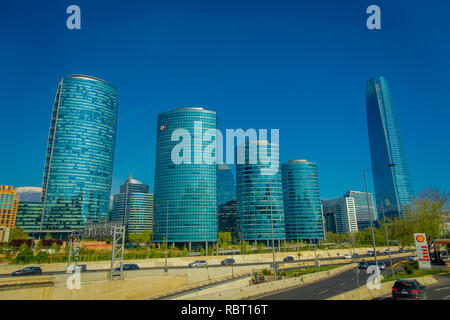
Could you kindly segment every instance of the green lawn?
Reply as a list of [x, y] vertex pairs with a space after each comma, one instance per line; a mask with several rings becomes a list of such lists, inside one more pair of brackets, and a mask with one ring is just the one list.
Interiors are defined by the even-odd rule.
[[429, 275], [433, 275], [436, 274], [441, 273], [444, 271], [437, 269], [433, 269], [431, 270], [414, 270], [412, 274], [408, 274], [403, 272], [404, 271], [395, 272], [397, 273], [393, 276], [391, 275], [387, 276], [381, 281], [382, 283], [399, 279], [414, 278], [421, 277]]
[[[301, 268], [288, 270], [280, 271], [280, 275], [283, 276], [292, 277], [296, 277], [301, 276], [306, 274], [315, 273], [316, 271], [316, 267], [307, 267], [305, 268]], [[327, 271], [341, 266], [321, 266], [320, 268], [320, 272], [323, 271]]]

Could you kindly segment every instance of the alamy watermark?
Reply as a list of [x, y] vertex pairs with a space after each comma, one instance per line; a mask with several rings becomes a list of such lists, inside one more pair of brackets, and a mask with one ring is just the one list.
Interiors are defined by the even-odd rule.
[[[261, 174], [266, 175], [273, 175], [279, 172], [279, 129], [271, 129], [270, 134], [271, 142], [268, 141], [268, 129], [262, 129], [257, 130], [252, 128], [246, 130], [240, 129], [226, 129], [225, 137], [226, 145], [224, 153], [224, 134], [218, 129], [203, 129], [203, 121], [195, 121], [193, 132], [185, 128], [178, 128], [172, 131], [171, 138], [171, 142], [179, 142], [171, 149], [171, 157], [172, 163], [176, 165], [185, 164], [236, 164], [256, 164], [261, 165]], [[163, 131], [167, 128], [161, 125], [160, 130]], [[246, 149], [248, 149], [247, 160], [246, 157]], [[235, 148], [235, 139], [237, 142]]]

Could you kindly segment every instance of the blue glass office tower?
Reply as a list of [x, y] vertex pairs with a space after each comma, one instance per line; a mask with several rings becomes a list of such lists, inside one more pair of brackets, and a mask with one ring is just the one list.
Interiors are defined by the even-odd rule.
[[103, 218], [107, 218], [110, 198], [117, 122], [118, 104], [118, 90], [109, 83], [105, 81], [94, 77], [82, 75], [73, 75], [62, 79], [59, 84], [53, 107], [46, 155], [42, 188], [42, 194], [43, 212], [40, 224], [41, 230], [50, 229], [54, 230], [83, 229], [87, 219], [96, 222]]
[[[216, 130], [216, 112], [200, 108], [181, 108], [166, 112], [158, 115], [156, 135], [157, 136], [156, 149], [154, 195], [154, 218], [153, 241], [160, 242], [168, 241], [174, 243], [195, 243], [216, 242], [218, 237], [217, 200], [217, 169], [214, 152], [214, 163], [209, 163], [202, 158], [202, 151], [212, 142], [205, 142], [206, 130]], [[172, 152], [175, 157], [184, 157], [185, 161], [179, 163], [172, 158]], [[186, 143], [186, 149], [177, 149], [181, 143]], [[182, 137], [175, 137], [180, 130], [186, 134]], [[171, 140], [174, 134], [174, 141]]]
[[292, 160], [287, 163], [282, 165], [282, 176], [283, 188], [284, 206], [286, 229], [286, 238], [289, 240], [307, 240], [315, 242], [319, 239], [324, 239], [324, 224], [319, 189], [317, 167], [316, 163], [305, 160]]
[[[367, 82], [366, 93], [366, 107], [369, 139], [377, 210], [378, 210], [378, 217], [383, 217], [382, 211], [388, 217], [401, 217], [410, 200], [414, 193], [412, 185], [406, 156], [401, 137], [396, 111], [388, 84], [384, 77], [379, 77], [371, 79]], [[395, 164], [395, 166], [388, 167], [389, 164]]]
[[259, 155], [267, 152], [268, 157], [275, 156], [279, 162], [279, 146], [268, 142], [269, 141], [249, 141], [243, 146], [239, 146], [244, 153], [244, 163], [239, 164], [236, 160], [236, 177], [238, 213], [237, 218], [239, 239], [246, 241], [263, 241], [270, 242], [272, 239], [272, 222], [273, 224], [273, 240], [285, 240], [285, 219], [283, 205], [283, 195], [281, 175], [281, 170], [267, 174], [263, 174], [263, 169], [271, 167], [264, 163]]
[[218, 207], [226, 203], [231, 200], [236, 200], [236, 186], [233, 174], [230, 168], [225, 164], [221, 164], [217, 166], [218, 192]]

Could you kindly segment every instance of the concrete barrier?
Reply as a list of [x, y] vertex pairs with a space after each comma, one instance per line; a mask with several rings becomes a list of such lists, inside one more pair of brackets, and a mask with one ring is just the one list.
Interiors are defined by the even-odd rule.
[[[392, 287], [395, 283], [395, 279], [394, 281], [385, 282], [380, 284], [380, 289], [370, 289], [366, 286], [361, 287], [338, 295], [332, 297], [326, 300], [369, 300], [391, 294]], [[433, 284], [437, 282], [437, 280], [431, 277], [420, 277], [418, 278], [404, 278], [407, 279], [416, 279], [420, 283], [424, 285], [428, 285]]]

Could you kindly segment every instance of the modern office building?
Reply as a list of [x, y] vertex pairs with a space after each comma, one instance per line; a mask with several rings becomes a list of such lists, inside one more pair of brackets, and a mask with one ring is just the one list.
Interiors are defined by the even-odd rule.
[[0, 185], [0, 226], [14, 228], [16, 220], [17, 210], [18, 210], [19, 196], [16, 192], [16, 188], [14, 188], [10, 185]]
[[228, 165], [224, 164], [219, 164], [217, 167], [217, 179], [218, 195], [217, 194], [218, 201], [218, 207], [226, 203], [231, 200], [236, 200], [236, 186], [234, 176], [231, 170]]
[[141, 182], [133, 178], [130, 173], [128, 181], [127, 179], [124, 184], [120, 186], [120, 193], [113, 196], [113, 208], [109, 218], [110, 221], [122, 221], [125, 226], [128, 233], [139, 233], [148, 230], [152, 231], [153, 217], [153, 194], [148, 193], [149, 187]]
[[329, 232], [338, 233], [337, 226], [337, 217], [335, 213], [331, 212], [327, 212], [324, 216], [326, 228], [326, 232]]
[[[371, 157], [373, 179], [375, 190], [376, 203], [379, 217], [383, 210], [387, 217], [401, 217], [409, 203], [411, 198], [414, 194], [405, 151], [403, 145], [396, 111], [387, 81], [384, 77], [379, 77], [371, 79], [367, 82], [366, 93], [366, 105], [368, 129]], [[388, 166], [394, 164], [394, 166]]]
[[41, 230], [54, 230], [83, 229], [88, 219], [95, 222], [103, 218], [107, 218], [111, 188], [117, 123], [118, 105], [118, 90], [109, 83], [105, 81], [94, 77], [82, 75], [72, 75], [62, 79], [59, 84], [55, 99], [51, 118], [44, 172], [42, 191], [43, 214], [41, 221]]
[[212, 162], [205, 160], [202, 155], [206, 146], [215, 145], [215, 141], [204, 142], [203, 134], [216, 130], [216, 112], [201, 108], [181, 108], [159, 114], [157, 122], [157, 132], [154, 193], [154, 218], [153, 241], [160, 243], [166, 241], [181, 245], [187, 242], [191, 246], [207, 245], [212, 242], [217, 242], [218, 236], [217, 201], [217, 169], [215, 152], [211, 152]]
[[[372, 193], [368, 193], [357, 191], [347, 191], [344, 195], [344, 197], [351, 197], [354, 199], [358, 229], [359, 231], [363, 231], [366, 228], [370, 226], [370, 221], [374, 222], [378, 219], [374, 204], [373, 196]], [[370, 209], [370, 214], [369, 211], [369, 207]]]
[[271, 243], [272, 239], [280, 241], [286, 239], [285, 228], [285, 218], [283, 204], [283, 192], [281, 174], [281, 170], [269, 170], [270, 164], [266, 164], [261, 155], [266, 155], [271, 158], [276, 158], [279, 162], [279, 146], [268, 142], [260, 139], [260, 141], [249, 141], [243, 146], [237, 147], [242, 150], [235, 153], [237, 157], [239, 152], [243, 152], [244, 160], [241, 164], [236, 160], [236, 170], [237, 199], [238, 217], [238, 235], [240, 240], [249, 241], [257, 241]]
[[25, 232], [29, 233], [34, 232], [38, 232], [40, 229], [40, 225], [42, 214], [42, 209], [43, 207], [41, 202], [25, 202], [19, 201], [16, 222], [16, 227], [22, 228]]
[[335, 215], [336, 223], [336, 229], [337, 233], [343, 234], [354, 233], [358, 231], [358, 228], [356, 216], [356, 212], [354, 199], [351, 197], [344, 197], [330, 200], [322, 200], [323, 210], [324, 216], [329, 217]]
[[305, 160], [292, 160], [282, 165], [282, 175], [286, 236], [286, 240], [306, 240], [315, 242], [319, 239], [324, 239], [324, 226], [319, 189], [317, 167], [316, 163]]
[[218, 207], [218, 216], [219, 232], [231, 232], [232, 236], [237, 237], [238, 233], [237, 232], [237, 200], [230, 200], [223, 204]]

